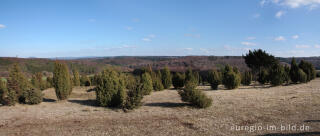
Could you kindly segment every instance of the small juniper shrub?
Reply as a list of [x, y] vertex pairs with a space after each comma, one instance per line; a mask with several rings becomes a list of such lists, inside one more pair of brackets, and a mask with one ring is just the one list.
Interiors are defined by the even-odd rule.
[[184, 87], [185, 78], [185, 74], [183, 72], [182, 74], [178, 72], [177, 72], [173, 75], [172, 79], [172, 83], [175, 89], [179, 89]]
[[140, 107], [142, 103], [141, 101], [142, 101], [144, 94], [143, 95], [142, 85], [137, 83], [139, 83], [139, 81], [135, 81], [135, 83], [133, 83], [133, 87], [128, 90], [127, 93], [127, 98], [125, 103], [123, 107], [124, 110], [130, 110]]
[[208, 77], [208, 82], [210, 83], [211, 89], [216, 90], [218, 89], [218, 87], [222, 82], [222, 76], [220, 72], [216, 70], [213, 70], [209, 72]]
[[0, 104], [3, 104], [4, 97], [8, 94], [7, 85], [5, 84], [8, 84], [4, 81], [0, 80]]
[[161, 73], [159, 70], [156, 72], [152, 72], [152, 76], [151, 74], [152, 78], [153, 88], [155, 91], [159, 91], [164, 90], [164, 89], [161, 78]]
[[185, 88], [190, 88], [195, 89], [198, 85], [199, 81], [191, 69], [192, 68], [189, 68], [186, 73], [185, 80]]
[[307, 74], [301, 69], [299, 69], [298, 72], [298, 81], [301, 83], [306, 83], [308, 81], [307, 76]]
[[315, 79], [316, 76], [316, 72], [315, 68], [312, 63], [302, 60], [301, 60], [299, 64], [299, 68], [303, 70], [307, 76], [307, 82], [311, 81], [311, 80]]
[[161, 70], [161, 74], [162, 82], [164, 89], [166, 89], [170, 88], [171, 84], [172, 84], [171, 75], [171, 74], [169, 69], [166, 65], [165, 68]]
[[80, 85], [83, 86], [91, 86], [91, 82], [89, 78], [85, 75], [82, 75], [80, 79]]
[[199, 108], [206, 108], [211, 106], [212, 104], [212, 99], [206, 96], [202, 91], [192, 88], [184, 88], [183, 90], [179, 90], [178, 92], [181, 97], [181, 99], [182, 101], [190, 103], [193, 106]]
[[67, 65], [63, 63], [56, 61], [55, 63], [53, 75], [53, 85], [55, 89], [56, 95], [59, 100], [64, 100], [68, 98], [72, 91], [72, 83], [69, 72]]
[[28, 104], [38, 104], [42, 102], [43, 98], [42, 98], [43, 96], [41, 90], [40, 90], [36, 88], [31, 88], [33, 87], [29, 88], [28, 90], [24, 91], [22, 95], [23, 103]]
[[261, 84], [265, 84], [269, 82], [270, 81], [269, 78], [269, 72], [265, 69], [261, 69], [259, 73], [258, 72], [258, 77], [257, 81]]
[[73, 70], [73, 86], [80, 86], [80, 76], [78, 70], [74, 69]]
[[149, 73], [145, 72], [145, 73], [141, 75], [141, 80], [142, 90], [144, 95], [148, 95], [152, 92], [153, 88], [152, 79]]
[[240, 73], [236, 71], [235, 73], [233, 69], [231, 66], [227, 65], [226, 64], [224, 71], [223, 78], [222, 82], [224, 86], [228, 89], [233, 89], [237, 88], [240, 84], [241, 80]]
[[285, 74], [286, 74], [283, 66], [279, 64], [275, 64], [274, 67], [273, 65], [270, 71], [270, 81], [271, 85], [276, 86], [282, 85], [285, 81]]
[[95, 87], [96, 93], [96, 99], [99, 105], [105, 107], [123, 107], [126, 101], [126, 97], [125, 84], [123, 77], [120, 73], [110, 68], [107, 68], [101, 72], [99, 80], [98, 80], [96, 88]]
[[[292, 57], [290, 72], [290, 78], [293, 83], [295, 83], [299, 82], [299, 73], [297, 72], [299, 72], [299, 68], [297, 64], [295, 59], [293, 58]], [[303, 74], [300, 73], [302, 76]]]
[[285, 65], [284, 68], [284, 73], [285, 71], [284, 76], [284, 82], [287, 84], [291, 83], [290, 82], [290, 67], [287, 65]]
[[241, 78], [241, 84], [246, 85], [250, 85], [252, 80], [252, 73], [249, 71], [244, 71], [246, 72], [242, 73]]

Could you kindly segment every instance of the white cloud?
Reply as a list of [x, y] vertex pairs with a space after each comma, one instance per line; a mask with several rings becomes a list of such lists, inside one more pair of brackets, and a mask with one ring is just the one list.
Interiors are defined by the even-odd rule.
[[200, 38], [202, 36], [199, 34], [184, 34], [185, 37]]
[[6, 28], [6, 26], [2, 24], [0, 24], [0, 29]]
[[151, 34], [147, 36], [142, 39], [144, 41], [149, 42], [153, 40], [151, 39], [153, 39], [157, 36], [153, 34]]
[[299, 37], [299, 35], [295, 35], [291, 37], [294, 39], [298, 39]]
[[320, 45], [318, 44], [314, 45], [315, 48], [320, 48]]
[[143, 41], [148, 42], [153, 41], [149, 38], [142, 38]]
[[296, 48], [310, 48], [310, 46], [308, 45], [296, 45]]
[[247, 40], [255, 40], [257, 38], [255, 37], [247, 37]]
[[280, 19], [285, 13], [284, 11], [278, 11], [275, 15], [276, 18]]
[[285, 41], [286, 40], [285, 37], [281, 36], [277, 37], [273, 40], [278, 41]]
[[192, 48], [185, 48], [182, 50], [192, 51], [194, 49]]
[[261, 0], [260, 3], [261, 6], [263, 6], [269, 3], [272, 3], [278, 5], [287, 7], [292, 8], [307, 7], [311, 10], [319, 6], [320, 4], [320, 0]]
[[249, 46], [255, 46], [256, 44], [257, 43], [245, 42], [241, 42], [242, 45]]
[[134, 29], [132, 28], [134, 27], [128, 26], [124, 28], [129, 31]]

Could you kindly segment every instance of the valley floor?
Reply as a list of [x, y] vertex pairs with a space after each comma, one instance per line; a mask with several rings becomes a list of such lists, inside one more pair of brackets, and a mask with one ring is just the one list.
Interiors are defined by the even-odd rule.
[[[205, 93], [213, 99], [213, 105], [206, 109], [198, 109], [190, 107], [181, 101], [179, 96], [176, 90], [167, 90], [159, 92], [154, 92], [143, 99], [144, 103], [140, 108], [130, 112], [125, 113], [120, 109], [114, 109], [99, 107], [95, 105], [95, 93], [88, 88], [82, 87], [75, 88], [69, 100], [65, 101], [56, 101], [55, 91], [52, 89], [43, 90], [45, 101], [38, 105], [17, 105], [13, 107], [0, 106], [0, 136], [24, 136], [47, 135], [53, 136], [58, 135], [78, 135], [82, 136], [101, 135], [109, 136], [124, 135], [132, 136], [135, 135], [187, 135], [226, 136], [239, 135], [248, 136], [253, 135], [270, 136], [274, 135], [278, 136], [301, 135], [320, 135], [320, 79], [315, 79], [309, 83], [276, 87], [260, 86], [243, 86], [234, 90], [225, 90], [221, 89], [216, 91], [210, 90], [210, 86], [199, 86]], [[247, 127], [251, 127], [251, 132]]]

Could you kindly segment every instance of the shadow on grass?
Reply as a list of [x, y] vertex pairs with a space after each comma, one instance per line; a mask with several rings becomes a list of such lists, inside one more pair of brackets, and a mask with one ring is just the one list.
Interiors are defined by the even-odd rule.
[[48, 98], [43, 98], [43, 102], [56, 102], [56, 100]]
[[300, 133], [289, 133], [285, 134], [279, 133], [273, 133], [262, 135], [258, 135], [261, 136], [319, 136], [320, 134], [320, 132], [302, 132]]
[[92, 89], [88, 89], [87, 92], [91, 92], [95, 91], [95, 88], [90, 88]]
[[162, 103], [148, 103], [143, 105], [145, 106], [160, 107], [165, 107], [169, 108], [180, 107], [188, 106], [188, 104], [186, 103], [176, 103], [168, 102], [164, 102]]
[[303, 122], [320, 122], [320, 120], [306, 120]]
[[98, 102], [97, 104], [96, 100], [68, 100], [68, 102], [75, 103], [82, 105], [89, 106], [99, 107]]

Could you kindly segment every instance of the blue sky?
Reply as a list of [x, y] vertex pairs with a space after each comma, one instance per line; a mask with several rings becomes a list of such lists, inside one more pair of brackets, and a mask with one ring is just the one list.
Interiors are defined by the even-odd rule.
[[320, 0], [202, 0], [27, 0], [0, 0], [0, 56], [21, 57], [69, 57], [92, 56], [169, 56], [192, 55], [213, 55], [217, 56], [230, 55], [243, 55], [250, 49], [260, 48], [277, 56], [285, 57], [300, 56], [320, 56]]

